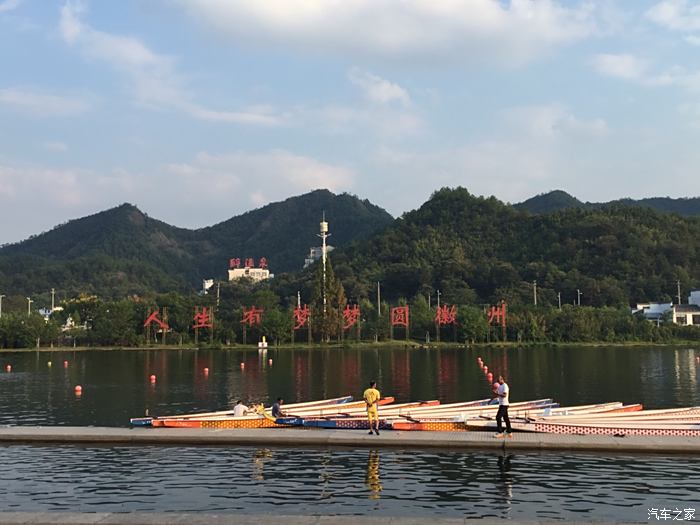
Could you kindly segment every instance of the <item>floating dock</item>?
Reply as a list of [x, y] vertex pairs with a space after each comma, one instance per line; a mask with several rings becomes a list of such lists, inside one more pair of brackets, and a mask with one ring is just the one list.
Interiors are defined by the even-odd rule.
[[364, 430], [337, 430], [282, 428], [254, 429], [198, 429], [44, 426], [0, 426], [0, 443], [49, 444], [75, 445], [84, 444], [206, 446], [228, 445], [251, 446], [288, 446], [394, 448], [487, 449], [493, 450], [580, 451], [585, 452], [679, 454], [700, 455], [700, 439], [691, 437], [665, 436], [661, 437], [645, 436], [607, 436], [530, 433], [516, 433], [510, 438], [495, 438], [492, 432], [476, 432], [384, 431], [378, 436], [369, 434]]

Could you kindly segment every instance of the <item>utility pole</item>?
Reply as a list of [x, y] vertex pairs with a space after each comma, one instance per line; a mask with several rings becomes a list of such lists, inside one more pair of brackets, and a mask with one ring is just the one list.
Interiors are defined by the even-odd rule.
[[377, 321], [375, 337], [375, 342], [378, 342], [379, 338], [379, 333], [381, 322], [381, 298], [380, 283], [381, 282], [377, 281]]
[[534, 305], [536, 308], [537, 304], [537, 281], [535, 280], [533, 280], [533, 291]]
[[320, 234], [316, 234], [322, 239], [322, 293], [324, 326], [325, 322], [327, 307], [327, 292], [326, 279], [327, 249], [326, 238], [331, 235], [328, 232], [328, 224], [325, 219], [325, 212], [324, 210], [320, 227]]
[[428, 296], [428, 307], [430, 310], [431, 306], [431, 293], [429, 293]]
[[0, 295], [0, 319], [2, 316], [2, 299], [7, 296], [5, 295]]
[[558, 297], [558, 307], [560, 311], [562, 307], [561, 304], [561, 292], [559, 292], [557, 293]]
[[581, 289], [577, 289], [577, 305], [580, 306], [581, 304], [581, 300], [580, 302], [581, 296], [583, 293], [579, 290]]
[[439, 289], [437, 291], [437, 307], [439, 310], [440, 306], [440, 297], [441, 293]]
[[52, 314], [55, 309], [55, 289], [53, 288], [51, 288], [51, 312]]
[[297, 307], [300, 308], [301, 306], [300, 290], [299, 292], [298, 290], [297, 295]]
[[220, 303], [220, 282], [217, 282], [217, 287], [216, 304], [217, 308], [219, 307]]
[[33, 302], [30, 297], [27, 297], [28, 305], [28, 318], [31, 314], [31, 303]]
[[676, 285], [677, 283], [677, 291], [678, 305], [682, 304], [681, 293], [681, 285], [680, 280], [677, 280]]

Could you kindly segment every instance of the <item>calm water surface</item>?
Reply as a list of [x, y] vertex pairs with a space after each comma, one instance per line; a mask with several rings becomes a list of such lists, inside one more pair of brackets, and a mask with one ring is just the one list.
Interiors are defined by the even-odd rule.
[[[0, 510], [149, 511], [193, 511], [298, 514], [362, 514], [373, 512], [381, 515], [583, 519], [647, 521], [649, 507], [700, 509], [700, 462], [697, 458], [650, 456], [602, 456], [579, 454], [518, 454], [503, 456], [482, 451], [423, 451], [328, 449], [173, 447], [46, 447], [15, 445], [0, 448]], [[383, 393], [403, 401], [411, 399], [439, 399], [445, 402], [486, 397], [490, 389], [475, 362], [479, 354], [494, 373], [508, 376], [514, 401], [549, 396], [566, 405], [609, 401], [642, 402], [649, 408], [700, 405], [698, 351], [686, 348], [585, 348], [464, 350], [370, 349], [269, 351], [266, 355], [240, 350], [104, 351], [0, 354], [0, 365], [12, 364], [12, 373], [0, 372], [0, 425], [127, 425], [130, 416], [222, 409], [238, 400], [265, 401], [280, 395], [291, 401], [360, 393], [369, 379], [377, 379]], [[72, 388], [81, 383], [84, 395], [76, 397]], [[149, 383], [149, 375], [157, 374], [156, 384]]]

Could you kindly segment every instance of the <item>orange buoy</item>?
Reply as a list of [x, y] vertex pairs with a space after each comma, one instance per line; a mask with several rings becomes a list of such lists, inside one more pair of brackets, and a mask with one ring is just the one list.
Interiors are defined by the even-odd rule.
[[76, 395], [81, 395], [82, 393], [82, 387], [81, 385], [77, 385], [74, 387], [74, 391]]
[[203, 368], [203, 371], [204, 375], [208, 375], [209, 373], [209, 369], [210, 368], [207, 367]]
[[66, 360], [64, 360], [63, 363], [64, 368], [68, 368], [69, 364], [70, 363]]
[[243, 362], [240, 363], [240, 368], [243, 369], [245, 368], [245, 363]]
[[6, 372], [10, 372], [12, 371], [12, 367], [9, 363], [5, 368]]
[[155, 374], [151, 374], [149, 378], [151, 383], [155, 383], [157, 378]]

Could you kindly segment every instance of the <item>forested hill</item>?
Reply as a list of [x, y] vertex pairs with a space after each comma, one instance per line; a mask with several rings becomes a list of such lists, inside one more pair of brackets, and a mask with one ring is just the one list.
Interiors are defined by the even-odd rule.
[[358, 243], [333, 255], [336, 274], [342, 277], [350, 297], [370, 293], [366, 283], [382, 282], [383, 297], [389, 299], [408, 298], [441, 290], [443, 301], [464, 304], [492, 303], [501, 299], [532, 304], [533, 298], [533, 280], [537, 281], [539, 304], [557, 305], [557, 292], [561, 292], [563, 303], [573, 303], [578, 288], [582, 293], [581, 303], [591, 305], [621, 305], [644, 300], [669, 300], [675, 292], [675, 279], [680, 279], [684, 289], [700, 286], [700, 218], [683, 218], [646, 209], [611, 206], [599, 209], [573, 209], [541, 215], [520, 211], [493, 198], [474, 197], [463, 188], [438, 190], [420, 209], [406, 214], [387, 229], [367, 241]]
[[324, 211], [332, 229], [331, 244], [338, 246], [369, 236], [392, 223], [393, 219], [386, 211], [368, 202], [346, 194], [336, 195], [326, 190], [318, 190], [254, 210], [211, 227], [195, 230], [177, 228], [147, 216], [134, 206], [127, 204], [61, 225], [48, 232], [19, 243], [0, 248], [0, 290], [16, 294], [29, 294], [54, 287], [67, 294], [91, 292], [116, 297], [153, 291], [183, 291], [199, 289], [203, 278], [224, 278], [229, 258], [266, 257], [272, 272], [290, 271], [301, 268], [310, 247], [318, 244], [318, 224]]
[[680, 198], [660, 197], [646, 198], [637, 200], [628, 198], [599, 203], [584, 202], [561, 190], [556, 190], [535, 196], [520, 203], [512, 205], [514, 208], [540, 214], [574, 208], [586, 208], [593, 209], [611, 206], [644, 207], [665, 213], [674, 213], [685, 216], [700, 216], [700, 198]]

